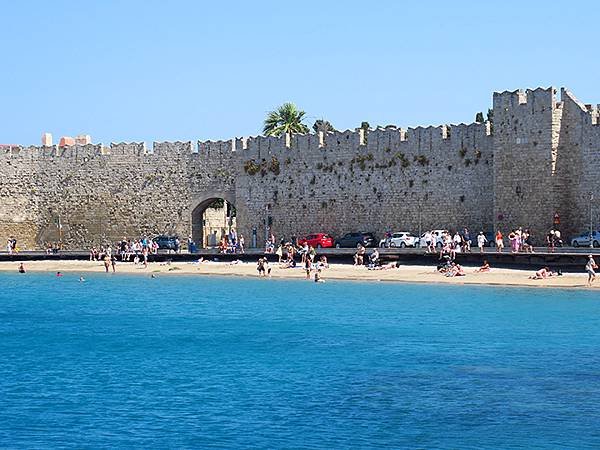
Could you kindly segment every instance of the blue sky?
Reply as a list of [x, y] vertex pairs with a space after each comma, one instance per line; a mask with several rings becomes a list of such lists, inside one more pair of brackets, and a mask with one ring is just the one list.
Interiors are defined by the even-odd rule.
[[403, 127], [472, 121], [476, 112], [489, 108], [492, 91], [567, 85], [584, 103], [600, 103], [597, 24], [600, 18], [600, 5], [596, 2], [575, 1], [554, 6], [538, 1], [468, 2], [414, 2], [410, 5], [395, 1], [295, 2], [107, 1], [4, 2], [2, 10], [0, 89], [0, 143], [38, 144], [43, 131], [53, 132], [55, 143], [61, 135], [91, 134], [94, 142], [226, 139], [260, 133], [265, 113], [286, 101], [294, 102], [307, 112], [309, 125], [317, 118], [328, 118], [337, 129], [356, 128], [365, 119], [372, 125], [396, 124]]

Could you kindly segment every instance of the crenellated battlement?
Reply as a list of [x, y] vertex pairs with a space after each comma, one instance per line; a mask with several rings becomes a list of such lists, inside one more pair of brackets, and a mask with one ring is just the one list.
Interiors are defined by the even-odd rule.
[[493, 108], [499, 112], [516, 110], [520, 108], [529, 110], [542, 111], [548, 109], [552, 110], [559, 107], [556, 97], [557, 91], [553, 86], [546, 88], [542, 88], [497, 92], [493, 92]]

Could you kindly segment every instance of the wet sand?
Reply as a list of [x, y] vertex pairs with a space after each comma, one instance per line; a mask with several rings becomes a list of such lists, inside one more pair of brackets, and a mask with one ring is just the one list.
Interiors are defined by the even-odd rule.
[[[570, 288], [587, 288], [587, 276], [582, 268], [582, 272], [539, 280], [532, 280], [527, 278], [535, 273], [532, 271], [509, 269], [493, 269], [486, 273], [476, 273], [474, 267], [464, 267], [466, 276], [458, 277], [447, 277], [435, 271], [435, 267], [427, 266], [404, 265], [388, 270], [369, 270], [364, 266], [359, 267], [342, 264], [332, 264], [329, 268], [322, 271], [322, 279], [327, 280], [387, 281], [419, 283], [478, 284], [489, 285], [551, 287]], [[116, 274], [128, 274], [164, 276], [183, 274], [258, 277], [255, 263], [244, 263], [232, 264], [225, 262], [208, 262], [198, 263], [180, 262], [168, 264], [164, 263], [150, 263], [146, 269], [142, 264], [119, 262], [116, 266]], [[94, 261], [33, 261], [24, 263], [27, 272], [63, 272], [67, 273], [106, 272], [103, 263]], [[305, 271], [300, 268], [281, 268], [276, 264], [271, 264], [271, 278], [289, 278], [306, 279]], [[0, 262], [0, 271], [17, 272], [19, 262]], [[599, 288], [600, 280], [591, 288]]]

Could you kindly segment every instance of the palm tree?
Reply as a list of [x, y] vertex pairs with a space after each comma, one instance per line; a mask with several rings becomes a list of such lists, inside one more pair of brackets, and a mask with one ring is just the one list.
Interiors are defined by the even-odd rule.
[[302, 122], [306, 113], [304, 111], [300, 111], [293, 103], [286, 102], [276, 110], [269, 112], [264, 122], [264, 126], [263, 131], [266, 136], [280, 136], [286, 133], [292, 134], [295, 133], [306, 133], [309, 131], [308, 127], [304, 124]]
[[312, 127], [315, 133], [318, 133], [319, 131], [328, 132], [333, 132], [337, 131], [335, 129], [330, 122], [324, 119], [320, 119], [316, 120]]

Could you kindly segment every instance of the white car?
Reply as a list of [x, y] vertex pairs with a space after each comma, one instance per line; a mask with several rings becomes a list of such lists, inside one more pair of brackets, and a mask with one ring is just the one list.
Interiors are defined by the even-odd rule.
[[378, 247], [390, 247], [394, 248], [399, 247], [403, 248], [408, 247], [414, 247], [419, 239], [409, 232], [394, 232], [389, 239], [384, 238], [380, 242]]
[[[440, 229], [438, 230], [432, 230], [432, 233], [434, 237], [434, 245], [440, 249], [443, 245], [443, 234], [445, 233], [449, 233], [447, 232], [449, 231]], [[425, 234], [427, 233], [423, 233], [420, 237], [416, 246], [422, 248], [426, 248], [427, 244], [425, 238]]]

